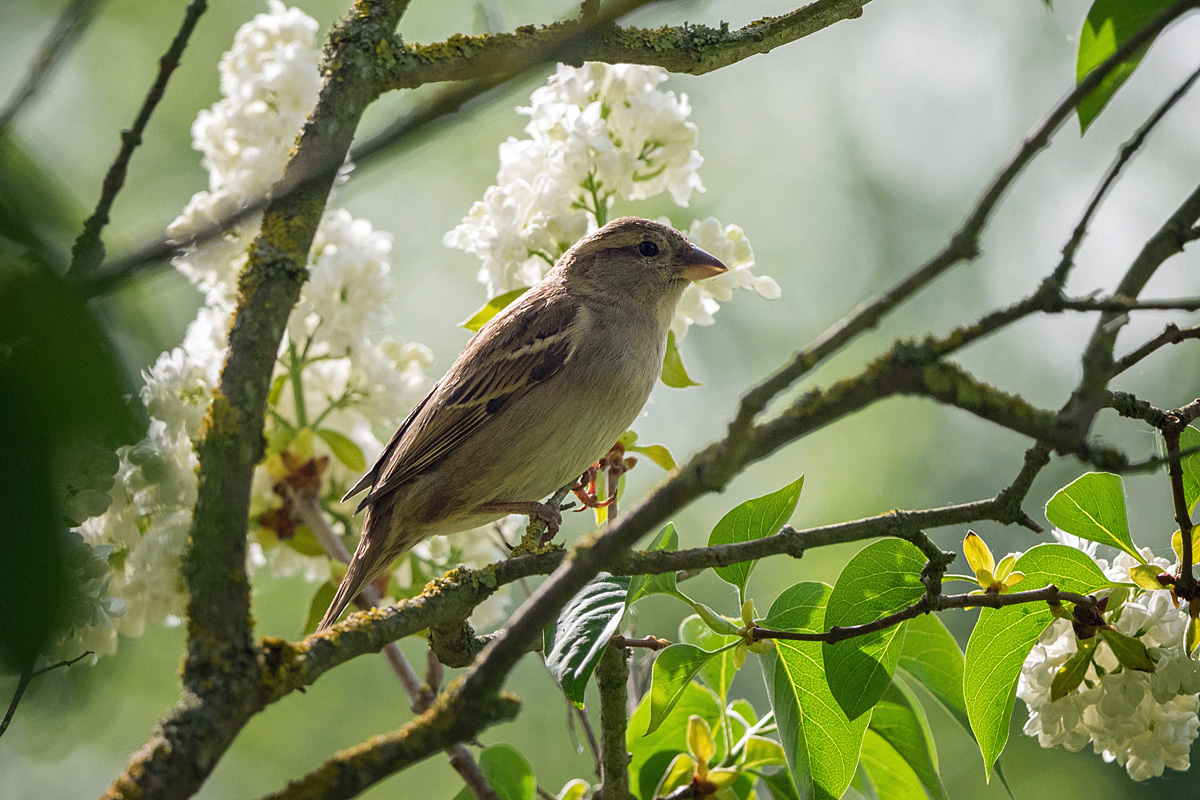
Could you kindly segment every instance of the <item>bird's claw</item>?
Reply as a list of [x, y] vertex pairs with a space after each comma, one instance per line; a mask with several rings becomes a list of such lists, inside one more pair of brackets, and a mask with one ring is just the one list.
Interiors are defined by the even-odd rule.
[[572, 491], [579, 500], [581, 505], [573, 510], [579, 512], [589, 508], [605, 508], [612, 504], [614, 497], [603, 501], [598, 500], [597, 477], [600, 466], [598, 462], [590, 467], [580, 477], [572, 487]]

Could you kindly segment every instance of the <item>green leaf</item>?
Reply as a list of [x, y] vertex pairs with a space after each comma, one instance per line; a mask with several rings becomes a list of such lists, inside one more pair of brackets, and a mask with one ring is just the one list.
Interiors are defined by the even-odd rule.
[[661, 379], [663, 383], [672, 388], [685, 388], [702, 385], [689, 376], [683, 364], [677, 345], [674, 333], [668, 332], [667, 341], [661, 373]]
[[1153, 591], [1164, 589], [1163, 585], [1158, 580], [1158, 576], [1164, 571], [1155, 564], [1141, 564], [1133, 566], [1128, 570], [1131, 582], [1144, 589]]
[[652, 796], [657, 797], [666, 796], [676, 789], [692, 781], [695, 774], [696, 761], [689, 753], [680, 753], [674, 757], [665, 773], [659, 781]]
[[311, 599], [307, 617], [301, 636], [306, 636], [314, 632], [333, 599], [336, 589], [332, 582], [327, 580], [319, 586]]
[[1082, 683], [1091, 664], [1095, 650], [1095, 642], [1094, 638], [1090, 641], [1090, 646], [1084, 646], [1083, 642], [1079, 642], [1080, 648], [1060, 668], [1052, 680], [1051, 689], [1051, 697], [1052, 703], [1066, 696], [1076, 689]]
[[679, 628], [679, 637], [682, 642], [697, 646], [705, 650], [716, 653], [700, 670], [700, 677], [709, 688], [715, 691], [723, 704], [727, 702], [729, 688], [737, 671], [733, 662], [733, 652], [724, 648], [737, 642], [737, 637], [724, 636], [715, 632], [696, 615], [691, 615], [682, 621]]
[[[478, 766], [483, 776], [496, 793], [500, 800], [532, 800], [536, 790], [536, 783], [531, 765], [520, 752], [510, 745], [498, 744], [487, 747], [481, 751], [478, 757]], [[453, 800], [474, 800], [474, 796], [468, 787], [464, 786]]]
[[[866, 714], [853, 721], [848, 720], [830, 693], [822, 664], [820, 643], [783, 640], [775, 640], [775, 648], [760, 660], [789, 768], [799, 796], [808, 800], [836, 800], [844, 793], [854, 775], [867, 722]], [[825, 608], [831, 589], [825, 584], [806, 582], [788, 588], [773, 604], [764, 623], [767, 627], [795, 631], [819, 632], [825, 630]]]
[[571, 701], [582, 709], [586, 686], [609, 640], [619, 627], [624, 610], [629, 587], [629, 578], [601, 573], [584, 587], [560, 612], [556, 623], [545, 630], [543, 644], [547, 668]]
[[[968, 643], [965, 657], [964, 694], [970, 722], [984, 760], [985, 776], [990, 780], [991, 768], [1007, 743], [1010, 719], [1015, 702], [1017, 679], [1025, 659], [1040, 635], [1054, 618], [1046, 603], [1029, 603], [982, 611]], [[1083, 594], [1108, 585], [1108, 580], [1089, 556], [1074, 548], [1055, 544], [1035, 546], [1019, 558], [1016, 567], [1027, 575], [1021, 589], [1035, 590], [1053, 583], [1063, 590]]]
[[879, 735], [911, 769], [930, 796], [936, 800], [947, 800], [947, 794], [939, 775], [936, 747], [924, 711], [916, 697], [901, 677], [896, 677], [872, 712], [869, 730]]
[[590, 791], [590, 786], [587, 782], [580, 779], [575, 779], [568, 782], [556, 796], [556, 800], [583, 800], [584, 796]]
[[[709, 546], [754, 540], [776, 533], [788, 520], [794, 512], [805, 478], [802, 476], [795, 481], [772, 493], [744, 502], [727, 513], [716, 525], [710, 535]], [[756, 561], [747, 561], [713, 569], [719, 578], [739, 588], [739, 600], [745, 602], [745, 586]]]
[[879, 800], [925, 800], [925, 793], [921, 782], [913, 769], [887, 740], [873, 730], [868, 729], [862, 745], [861, 759], [863, 767], [875, 790]]
[[1123, 481], [1119, 476], [1110, 473], [1092, 472], [1082, 476], [1056, 493], [1047, 504], [1045, 512], [1048, 520], [1059, 529], [1077, 536], [1122, 550], [1145, 564], [1144, 559], [1133, 544], [1128, 526]]
[[630, 754], [629, 775], [630, 785], [639, 797], [652, 797], [655, 789], [671, 761], [677, 754], [686, 752], [686, 739], [687, 721], [691, 715], [698, 715], [715, 728], [719, 724], [721, 712], [716, 694], [694, 682], [686, 686], [682, 695], [676, 703], [674, 711], [653, 733], [642, 735], [648, 726], [650, 715], [650, 693], [646, 693], [629, 719], [626, 736], [626, 746]]
[[1110, 647], [1120, 664], [1127, 669], [1152, 673], [1156, 671], [1155, 663], [1151, 659], [1144, 643], [1140, 640], [1114, 630], [1100, 629], [1099, 634]]
[[[1115, 53], [1120, 46], [1171, 5], [1174, 0], [1094, 0], [1081, 29], [1077, 55], [1076, 78], [1078, 83]], [[1116, 92], [1137, 67], [1153, 40], [1136, 51], [1107, 75], [1101, 83], [1078, 104], [1077, 111], [1082, 134], [1099, 115]]]
[[[627, 603], [630, 607], [641, 598], [655, 594], [666, 594], [676, 597], [686, 603], [691, 604], [691, 600], [681, 593], [677, 588], [675, 571], [662, 573], [631, 576]], [[678, 546], [678, 534], [672, 522], [661, 530], [647, 551], [675, 551]]]
[[529, 287], [522, 287], [497, 296], [491, 299], [468, 319], [460, 323], [459, 326], [473, 332], [478, 332], [483, 326], [500, 312], [527, 291]]
[[[926, 560], [921, 551], [909, 542], [898, 539], [884, 539], [867, 546], [852, 558], [843, 570], [831, 594], [825, 614], [826, 628], [851, 626], [870, 622], [908, 607], [917, 601], [926, 591], [919, 578]], [[823, 661], [832, 694], [850, 719], [855, 719], [866, 712], [882, 697], [890, 682], [903, 645], [905, 623], [822, 647]]]
[[784, 769], [771, 774], [759, 773], [759, 777], [767, 786], [774, 800], [801, 800], [794, 783], [788, 770]]
[[275, 377], [270, 388], [268, 398], [268, 404], [271, 406], [276, 406], [289, 377], [286, 372]]
[[339, 461], [352, 470], [359, 472], [366, 469], [365, 457], [361, 449], [354, 442], [344, 435], [331, 429], [322, 429], [317, 431], [317, 435], [325, 441]]
[[931, 614], [919, 616], [909, 622], [897, 668], [917, 682], [936, 699], [969, 734], [970, 725], [963, 693], [964, 656], [956, 640], [937, 616]]
[[[1193, 514], [1200, 499], [1200, 452], [1195, 452], [1188, 456], [1184, 456], [1181, 461], [1186, 506]], [[1200, 447], [1200, 430], [1192, 426], [1189, 426], [1182, 431], [1180, 439], [1180, 451], [1186, 451]]]
[[663, 722], [673, 709], [692, 679], [708, 661], [715, 654], [691, 644], [673, 644], [658, 653], [653, 665], [650, 690], [650, 716], [645, 734], [653, 733]]
[[665, 446], [656, 444], [646, 445], [638, 444], [638, 434], [632, 430], [628, 430], [617, 439], [628, 451], [645, 455], [652, 461], [665, 470], [670, 471], [677, 469], [677, 465], [672, 455]]
[[281, 540], [285, 545], [297, 552], [307, 556], [324, 556], [325, 552], [312, 529], [305, 525], [301, 525], [296, 528], [294, 535], [286, 539]]
[[781, 765], [786, 766], [786, 755], [781, 745], [774, 740], [760, 736], [751, 736], [746, 740], [739, 766], [743, 769], [750, 769], [773, 765]]

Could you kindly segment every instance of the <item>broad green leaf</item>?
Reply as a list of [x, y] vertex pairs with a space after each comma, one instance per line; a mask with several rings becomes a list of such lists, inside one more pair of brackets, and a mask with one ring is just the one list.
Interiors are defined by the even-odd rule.
[[686, 752], [686, 728], [689, 717], [694, 714], [704, 718], [712, 727], [720, 724], [720, 707], [716, 694], [694, 682], [688, 684], [675, 706], [674, 712], [651, 734], [641, 735], [648, 727], [650, 716], [650, 695], [646, 693], [629, 719], [626, 736], [626, 746], [630, 753], [629, 775], [630, 785], [638, 797], [654, 797], [654, 791], [674, 756]]
[[[1190, 513], [1194, 513], [1200, 497], [1200, 452], [1196, 452], [1182, 458], [1181, 463], [1186, 505]], [[1188, 426], [1182, 432], [1180, 439], [1180, 452], [1200, 448], [1200, 430], [1192, 426]]]
[[[528, 761], [516, 748], [506, 744], [497, 744], [485, 748], [478, 755], [478, 765], [481, 773], [500, 800], [532, 800], [536, 790], [536, 784], [532, 768]], [[453, 800], [473, 800], [474, 796], [469, 788], [464, 786]]]
[[[1171, 544], [1176, 558], [1176, 564], [1182, 563], [1183, 554], [1182, 549], [1182, 534], [1179, 529], [1173, 533]], [[1200, 525], [1193, 527], [1191, 538], [1192, 540], [1192, 550], [1193, 564], [1200, 556]]]
[[[1081, 29], [1077, 54], [1076, 77], [1078, 83], [1117, 51], [1120, 46], [1171, 5], [1174, 0], [1094, 0]], [[1107, 75], [1095, 89], [1079, 103], [1077, 110], [1082, 132], [1086, 130], [1140, 63], [1152, 41], [1139, 49]]]
[[468, 319], [460, 323], [459, 326], [476, 333], [489, 321], [501, 311], [526, 292], [529, 287], [522, 287], [497, 296], [491, 299]]
[[602, 573], [584, 587], [560, 612], [556, 623], [545, 630], [543, 643], [546, 665], [567, 696], [577, 707], [582, 708], [586, 686], [611, 636], [616, 633], [626, 606], [625, 601], [628, 595], [629, 579]]
[[[898, 539], [885, 539], [868, 545], [853, 557], [843, 570], [830, 596], [825, 615], [826, 628], [847, 627], [870, 622], [908, 607], [917, 601], [926, 591], [919, 577], [926, 561], [921, 551], [909, 542]], [[906, 624], [902, 623], [883, 630], [822, 646], [823, 661], [832, 694], [850, 719], [855, 719], [871, 709], [887, 689], [901, 652]]]
[[[795, 481], [772, 493], [742, 503], [723, 516], [710, 534], [709, 546], [755, 540], [774, 534], [784, 525], [793, 514], [805, 479], [801, 476]], [[746, 583], [756, 561], [747, 561], [713, 569], [719, 578], [739, 588], [739, 600], [744, 602]]]
[[[854, 775], [868, 718], [866, 714], [853, 721], [849, 720], [833, 698], [825, 677], [819, 642], [780, 640], [773, 650], [761, 657], [760, 661], [792, 778], [799, 795], [803, 800], [835, 800], [842, 796]], [[824, 584], [807, 582], [796, 585], [783, 592], [771, 607], [764, 625], [771, 628], [795, 631], [818, 632], [825, 630], [825, 608], [831, 589]]]
[[346, 436], [336, 431], [329, 429], [322, 429], [317, 431], [317, 435], [325, 441], [339, 461], [352, 470], [360, 472], [366, 469], [365, 457], [359, 446]]
[[963, 691], [964, 656], [956, 640], [937, 616], [931, 614], [919, 616], [909, 622], [897, 668], [917, 682], [935, 698], [967, 732], [971, 732]]
[[301, 635], [306, 636], [314, 632], [333, 599], [335, 592], [335, 587], [331, 581], [326, 581], [318, 587], [311, 600], [306, 621]]
[[702, 385], [689, 376], [683, 364], [677, 345], [674, 333], [668, 331], [667, 343], [661, 373], [661, 379], [663, 383], [672, 388], [685, 388]]
[[1056, 493], [1047, 504], [1045, 512], [1048, 521], [1065, 532], [1122, 550], [1144, 563], [1144, 559], [1133, 544], [1128, 526], [1123, 481], [1119, 476], [1110, 473], [1092, 472], [1082, 476]]
[[1162, 584], [1158, 581], [1158, 577], [1163, 571], [1161, 568], [1153, 564], [1140, 564], [1129, 569], [1129, 576], [1132, 583], [1144, 589], [1151, 590], [1160, 590], [1164, 588]]
[[1142, 641], [1114, 630], [1100, 629], [1099, 634], [1112, 650], [1119, 663], [1127, 669], [1152, 673], [1156, 668], [1148, 653], [1146, 646]]
[[947, 800], [947, 794], [939, 775], [936, 749], [925, 713], [917, 699], [901, 677], [897, 676], [882, 698], [873, 708], [869, 729], [884, 739], [911, 769], [930, 796], [936, 800]]
[[693, 678], [714, 654], [692, 644], [673, 644], [658, 653], [653, 665], [650, 690], [650, 715], [645, 734], [651, 734], [659, 727], [670, 713]]
[[670, 471], [677, 469], [677, 464], [672, 455], [665, 446], [656, 444], [646, 445], [638, 444], [638, 435], [633, 430], [625, 432], [618, 440], [628, 451], [645, 455], [652, 461], [665, 470]]
[[704, 683], [717, 694], [723, 705], [727, 702], [729, 688], [737, 671], [734, 665], [732, 650], [724, 649], [738, 640], [734, 637], [724, 636], [715, 632], [696, 615], [691, 615], [682, 621], [679, 628], [679, 637], [681, 641], [701, 648], [716, 654], [701, 667], [699, 674]]
[[[689, 605], [692, 601], [680, 592], [677, 588], [675, 571], [663, 573], [631, 576], [627, 605], [632, 605], [639, 599], [654, 594], [667, 594], [678, 598]], [[678, 535], [673, 523], [669, 523], [658, 535], [647, 551], [675, 551], [678, 547]]]
[[770, 774], [758, 773], [760, 780], [767, 785], [773, 800], [801, 800], [788, 769], [782, 769]]
[[1052, 680], [1051, 689], [1051, 698], [1052, 702], [1059, 700], [1072, 692], [1082, 683], [1091, 664], [1095, 651], [1094, 638], [1089, 646], [1081, 646], [1060, 668]]
[[874, 788], [879, 800], [925, 800], [926, 796], [921, 782], [913, 769], [887, 740], [872, 729], [868, 729], [863, 741], [861, 757], [863, 767]]
[[[1054, 618], [1045, 603], [1029, 603], [982, 611], [968, 643], [965, 657], [964, 694], [970, 722], [984, 760], [985, 776], [990, 780], [991, 769], [1007, 742], [1010, 720], [1015, 702], [1017, 679], [1025, 659], [1040, 635]], [[1066, 592], [1086, 593], [1108, 585], [1108, 580], [1089, 556], [1074, 548], [1055, 544], [1036, 546], [1017, 559], [1017, 568], [1027, 575], [1022, 589], [1035, 590], [1053, 583]]]

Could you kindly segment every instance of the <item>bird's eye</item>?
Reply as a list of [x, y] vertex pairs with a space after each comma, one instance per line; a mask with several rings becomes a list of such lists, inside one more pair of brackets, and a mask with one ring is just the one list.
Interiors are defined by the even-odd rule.
[[638, 246], [638, 253], [644, 257], [652, 257], [657, 255], [659, 251], [657, 244], [652, 241], [644, 240]]

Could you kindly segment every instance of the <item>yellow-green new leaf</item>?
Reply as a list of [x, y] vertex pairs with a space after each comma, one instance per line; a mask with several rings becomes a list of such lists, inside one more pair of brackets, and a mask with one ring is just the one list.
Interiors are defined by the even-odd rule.
[[343, 434], [330, 429], [321, 429], [316, 433], [329, 446], [335, 457], [347, 467], [357, 472], [363, 471], [366, 466], [364, 454], [357, 444]]
[[1059, 529], [1079, 537], [1117, 548], [1131, 555], [1143, 564], [1145, 559], [1133, 544], [1128, 526], [1123, 481], [1118, 475], [1101, 472], [1091, 472], [1082, 476], [1056, 493], [1047, 504], [1045, 512], [1048, 520]]
[[663, 383], [672, 388], [685, 388], [702, 385], [690, 377], [683, 364], [673, 332], [669, 332], [661, 373], [661, 379]]
[[522, 287], [497, 296], [491, 299], [468, 319], [458, 325], [472, 332], [476, 332], [501, 311], [527, 291], [529, 287]]

